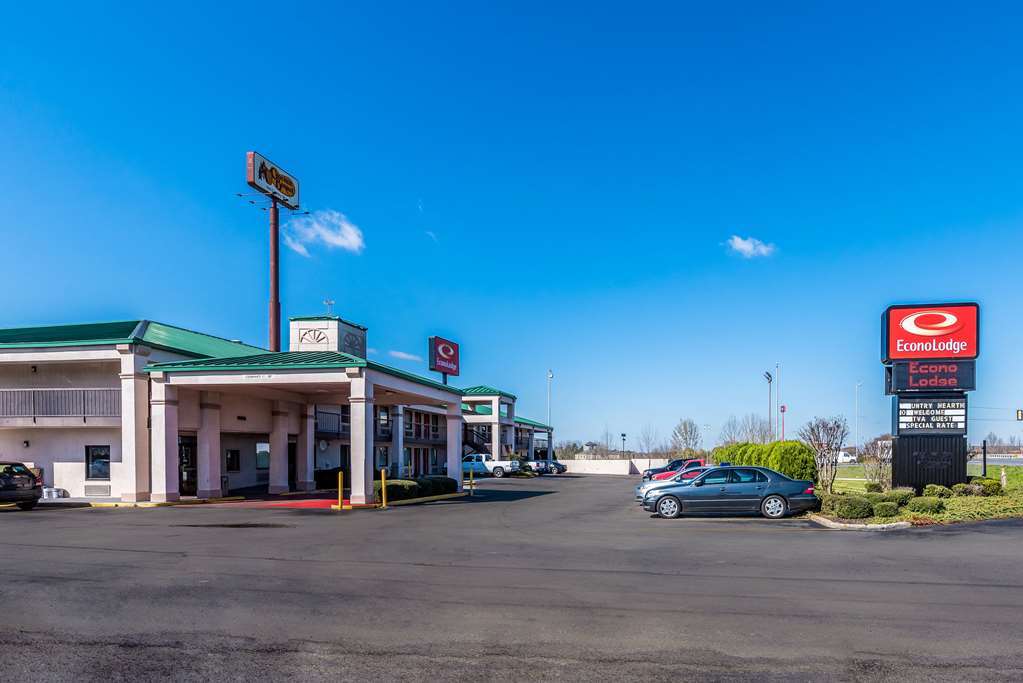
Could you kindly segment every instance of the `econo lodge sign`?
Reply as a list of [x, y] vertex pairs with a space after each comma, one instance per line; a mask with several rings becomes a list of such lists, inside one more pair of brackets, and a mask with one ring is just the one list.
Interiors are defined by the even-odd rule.
[[443, 338], [434, 336], [429, 338], [429, 350], [430, 370], [449, 375], [459, 376], [459, 344]]
[[979, 306], [975, 303], [954, 303], [956, 304], [900, 305], [888, 307], [883, 317], [883, 361], [887, 363], [894, 360], [957, 359], [968, 360], [977, 358], [979, 351]]

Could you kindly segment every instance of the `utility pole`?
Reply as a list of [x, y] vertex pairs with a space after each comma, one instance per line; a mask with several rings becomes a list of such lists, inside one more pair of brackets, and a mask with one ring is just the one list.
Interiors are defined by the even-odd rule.
[[621, 433], [622, 445], [622, 458], [624, 459], [625, 455], [626, 433]]
[[767, 418], [768, 429], [771, 433], [769, 438], [773, 438], [773, 424], [772, 415], [773, 411], [772, 390], [773, 376], [769, 371], [765, 371], [762, 376], [767, 380], [769, 399]]
[[781, 412], [780, 410], [782, 397], [781, 396], [780, 367], [780, 362], [776, 362], [776, 366], [775, 379], [776, 383], [775, 398], [775, 404], [776, 408], [775, 413], [775, 434], [777, 435], [782, 433], [781, 426]]

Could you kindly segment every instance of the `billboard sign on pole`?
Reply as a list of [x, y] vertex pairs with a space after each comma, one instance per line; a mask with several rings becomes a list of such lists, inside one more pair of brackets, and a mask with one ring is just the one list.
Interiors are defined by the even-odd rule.
[[429, 338], [429, 367], [431, 371], [435, 371], [447, 375], [458, 376], [460, 368], [459, 353], [459, 344], [440, 337], [433, 336]]
[[977, 359], [979, 352], [979, 306], [975, 303], [948, 303], [946, 304], [908, 305], [890, 306], [883, 315], [883, 343], [882, 356], [885, 363], [897, 360], [928, 360], [932, 359], [963, 360]]
[[275, 199], [289, 209], [295, 210], [299, 209], [299, 184], [297, 179], [255, 151], [248, 151], [246, 157], [246, 172], [248, 185], [254, 189]]

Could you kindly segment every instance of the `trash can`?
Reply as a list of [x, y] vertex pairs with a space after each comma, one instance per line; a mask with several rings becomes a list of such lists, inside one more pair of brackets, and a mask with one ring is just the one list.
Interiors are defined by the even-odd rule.
[[227, 496], [229, 491], [229, 475], [222, 475], [220, 485], [221, 496]]

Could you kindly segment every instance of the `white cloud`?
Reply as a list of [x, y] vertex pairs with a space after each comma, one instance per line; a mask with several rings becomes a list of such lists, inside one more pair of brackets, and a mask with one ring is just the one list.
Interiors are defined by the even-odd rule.
[[768, 257], [775, 253], [777, 247], [773, 244], [765, 243], [757, 238], [751, 237], [743, 238], [733, 234], [729, 239], [727, 243], [730, 249], [736, 253], [747, 259], [759, 257]]
[[397, 350], [388, 350], [388, 355], [394, 358], [407, 361], [421, 361], [424, 359], [422, 357], [414, 354], [401, 351]]
[[295, 217], [286, 223], [282, 232], [285, 245], [300, 255], [310, 257], [309, 247], [316, 244], [321, 244], [331, 249], [338, 248], [357, 254], [362, 252], [365, 245], [362, 231], [343, 214], [335, 210], [327, 209], [316, 211], [309, 215]]
[[370, 354], [376, 354], [379, 352], [377, 348], [372, 347], [368, 347], [367, 349], [367, 353]]
[[428, 230], [424, 232], [433, 242], [437, 243], [438, 241], [437, 235], [432, 231]]

